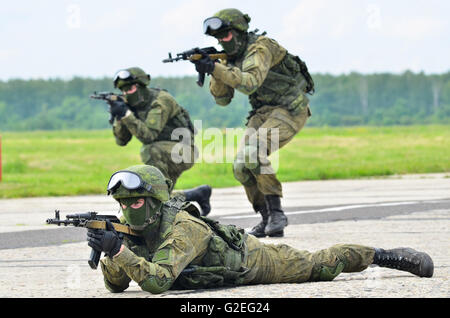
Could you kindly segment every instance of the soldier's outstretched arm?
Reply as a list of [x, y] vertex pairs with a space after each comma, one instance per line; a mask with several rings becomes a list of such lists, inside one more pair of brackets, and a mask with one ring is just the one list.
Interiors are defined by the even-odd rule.
[[144, 258], [138, 256], [125, 246], [123, 246], [122, 251], [112, 258], [112, 262], [121, 268], [129, 278], [138, 283], [142, 290], [155, 294], [161, 293], [168, 290], [185, 267], [189, 265], [192, 261], [205, 253], [207, 249], [209, 241], [212, 235], [210, 228], [205, 224], [196, 220], [186, 212], [180, 212], [177, 215], [171, 232], [167, 234], [165, 240], [160, 246], [153, 257], [152, 261], [148, 261]]
[[226, 66], [222, 64], [216, 63], [212, 76], [235, 89], [247, 95], [254, 93], [263, 83], [272, 65], [273, 58], [269, 49], [260, 43], [251, 45], [242, 63], [242, 68]]

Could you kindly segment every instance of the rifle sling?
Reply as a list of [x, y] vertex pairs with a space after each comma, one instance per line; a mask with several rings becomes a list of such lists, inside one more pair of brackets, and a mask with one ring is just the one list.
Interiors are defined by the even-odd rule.
[[[124, 233], [128, 235], [136, 236], [140, 236], [137, 232], [133, 231], [129, 226], [122, 224], [116, 223], [112, 223], [114, 229], [118, 232]], [[87, 221], [86, 226], [87, 228], [94, 229], [106, 229], [106, 223], [105, 221], [93, 220], [89, 220], [91, 221]]]

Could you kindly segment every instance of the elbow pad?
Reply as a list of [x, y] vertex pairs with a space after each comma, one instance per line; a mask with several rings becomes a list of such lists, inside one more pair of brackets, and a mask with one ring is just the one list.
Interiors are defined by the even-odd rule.
[[112, 293], [120, 293], [127, 289], [129, 287], [129, 283], [127, 283], [123, 286], [119, 286], [115, 285], [110, 282], [105, 278], [104, 277], [104, 281], [106, 289], [110, 291]]
[[220, 105], [221, 106], [226, 106], [230, 103], [232, 99], [228, 97], [215, 97], [215, 100], [216, 104]]

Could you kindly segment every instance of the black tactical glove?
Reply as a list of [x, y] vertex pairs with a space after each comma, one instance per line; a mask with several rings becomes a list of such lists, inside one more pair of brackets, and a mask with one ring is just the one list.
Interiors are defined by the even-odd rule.
[[211, 74], [214, 70], [215, 66], [215, 62], [206, 54], [204, 54], [200, 60], [191, 61], [195, 64], [196, 71], [199, 73], [204, 73]]
[[115, 117], [119, 120], [123, 117], [124, 117], [128, 109], [129, 109], [127, 104], [123, 101], [117, 100], [119, 101], [114, 101], [110, 102], [110, 108], [111, 116]]
[[95, 250], [99, 252], [105, 252], [105, 254], [111, 258], [119, 252], [122, 244], [122, 240], [110, 221], [106, 219], [106, 230], [102, 230], [88, 229], [87, 237], [88, 245]]

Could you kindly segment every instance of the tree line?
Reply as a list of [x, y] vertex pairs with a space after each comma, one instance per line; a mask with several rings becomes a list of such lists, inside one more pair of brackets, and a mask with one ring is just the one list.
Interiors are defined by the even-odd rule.
[[[450, 72], [434, 75], [407, 71], [401, 74], [382, 73], [378, 74], [365, 74], [353, 73], [340, 75], [320, 74], [313, 74], [316, 91], [309, 99], [313, 115], [308, 122], [308, 126], [397, 125], [428, 124], [450, 124]], [[111, 78], [96, 79], [75, 77], [69, 80], [55, 79], [13, 79], [6, 81], [0, 81], [0, 131], [7, 131], [81, 129], [102, 129], [110, 127], [108, 121], [109, 117], [107, 104], [101, 101], [89, 99], [89, 95], [96, 91], [114, 91]], [[159, 77], [152, 79], [150, 86], [165, 89], [174, 96], [178, 103], [190, 112], [192, 120], [202, 120], [203, 127], [240, 127], [245, 124], [247, 115], [251, 108], [245, 95], [237, 92], [231, 104], [226, 107], [217, 106], [209, 92], [207, 79], [203, 88], [197, 86], [195, 76], [168, 78]]]

